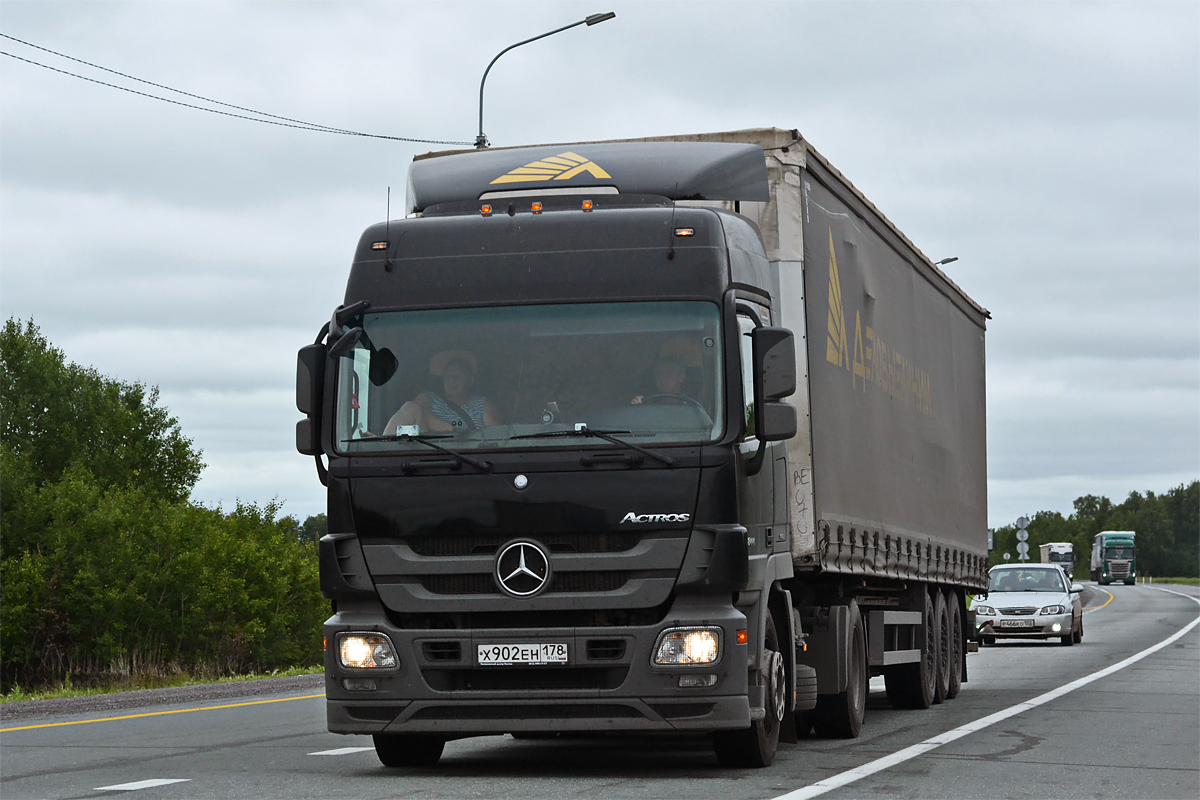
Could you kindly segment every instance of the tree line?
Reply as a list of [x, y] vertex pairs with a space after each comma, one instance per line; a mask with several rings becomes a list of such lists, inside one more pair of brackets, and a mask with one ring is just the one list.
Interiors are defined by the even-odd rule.
[[[1073, 513], [1065, 517], [1060, 512], [1040, 511], [1032, 516], [1027, 527], [1030, 561], [1039, 561], [1039, 545], [1052, 542], [1068, 542], [1073, 545], [1076, 579], [1088, 577], [1093, 539], [1098, 532], [1110, 530], [1127, 530], [1136, 532], [1138, 573], [1143, 576], [1168, 577], [1200, 577], [1200, 481], [1194, 481], [1161, 493], [1133, 491], [1123, 502], [1116, 504], [1104, 496], [1086, 495], [1075, 500]], [[1016, 558], [1017, 528], [1014, 524], [993, 530], [994, 548], [990, 555], [990, 564], [1004, 563], [1003, 554], [1007, 552]]]
[[160, 401], [157, 389], [111, 379], [66, 360], [33, 323], [9, 319], [0, 337], [0, 690], [72, 681], [77, 684], [180, 671], [218, 675], [321, 663], [321, 625], [328, 609], [319, 592], [315, 544], [325, 520], [312, 518], [303, 525], [279, 513], [279, 505], [239, 503], [229, 514], [188, 501], [204, 465], [200, 453]]

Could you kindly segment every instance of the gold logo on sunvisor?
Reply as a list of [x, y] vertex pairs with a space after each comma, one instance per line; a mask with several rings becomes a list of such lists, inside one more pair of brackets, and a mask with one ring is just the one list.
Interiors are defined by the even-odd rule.
[[585, 171], [598, 179], [610, 179], [611, 175], [590, 160], [572, 152], [565, 152], [554, 156], [549, 156], [514, 169], [492, 181], [492, 185], [497, 184], [554, 180], [569, 180]]

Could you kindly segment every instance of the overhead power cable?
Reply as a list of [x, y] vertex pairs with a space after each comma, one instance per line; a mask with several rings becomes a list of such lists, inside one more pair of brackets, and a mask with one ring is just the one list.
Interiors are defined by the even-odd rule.
[[137, 82], [213, 104], [255, 115], [237, 114], [155, 95], [82, 75], [45, 64], [4, 51], [0, 54], [29, 64], [100, 85], [171, 104], [234, 118], [302, 130], [425, 144], [470, 145], [472, 142], [426, 139], [367, 133], [313, 123], [272, 114], [216, 100], [139, 78], [49, 49], [0, 32], [0, 37]]

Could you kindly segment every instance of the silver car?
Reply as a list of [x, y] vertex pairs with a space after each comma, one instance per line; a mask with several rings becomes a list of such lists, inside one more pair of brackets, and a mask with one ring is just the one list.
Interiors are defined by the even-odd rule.
[[1016, 564], [995, 566], [990, 570], [989, 587], [986, 598], [973, 602], [978, 627], [977, 634], [981, 644], [993, 644], [1000, 638], [1033, 639], [1059, 638], [1063, 645], [1069, 646], [1082, 641], [1083, 623], [1081, 594], [1083, 586], [1077, 583], [1069, 583], [1063, 570], [1057, 564]]

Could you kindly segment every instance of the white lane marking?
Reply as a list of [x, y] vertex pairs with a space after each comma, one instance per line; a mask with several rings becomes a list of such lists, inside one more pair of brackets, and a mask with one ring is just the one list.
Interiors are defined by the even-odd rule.
[[[1164, 648], [1181, 638], [1200, 624], [1200, 616], [1168, 638], [1114, 665], [1071, 682], [1032, 699], [994, 713], [871, 762], [778, 797], [773, 800], [807, 800], [912, 759], [975, 732], [982, 730], [1008, 718], [1045, 704], [1127, 667]], [[1162, 589], [1167, 592], [1188, 598], [1200, 604], [1200, 599], [1180, 592]]]
[[97, 787], [92, 791], [132, 791], [190, 781], [192, 779], [147, 779], [147, 780], [115, 785], [101, 787]]
[[350, 754], [369, 751], [373, 751], [375, 747], [345, 747], [323, 751], [308, 753], [311, 756], [333, 756]]

